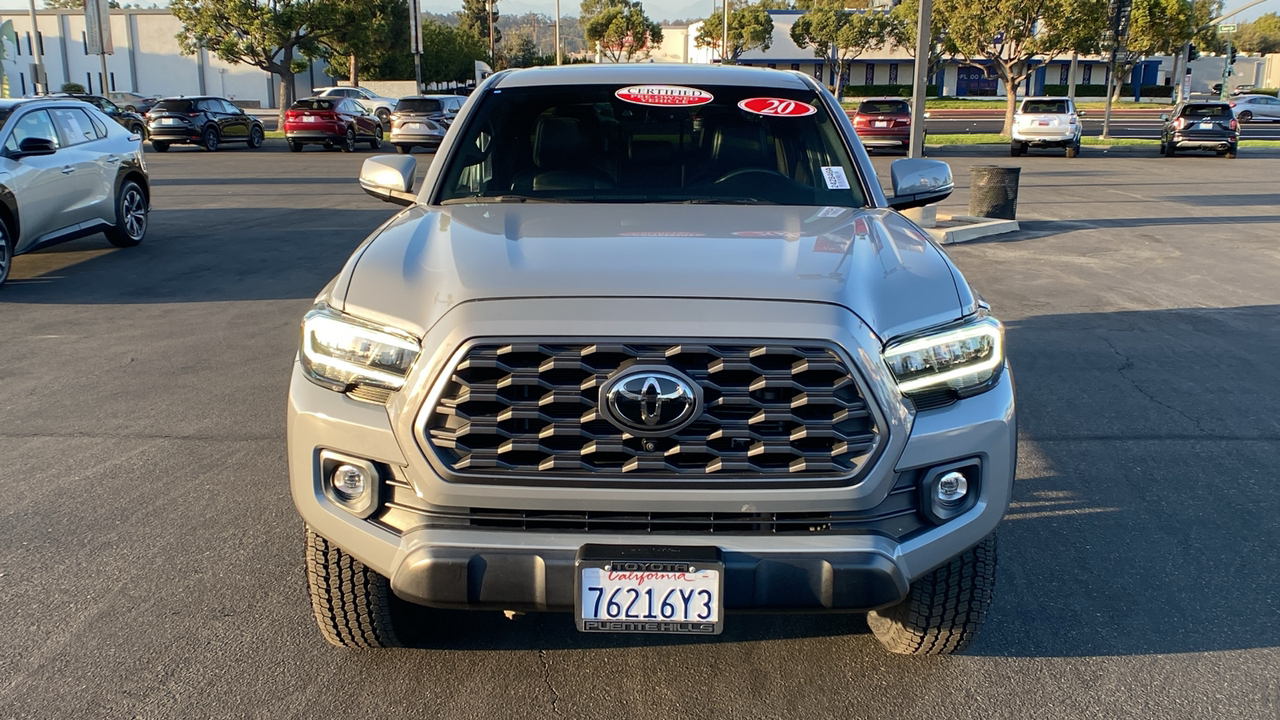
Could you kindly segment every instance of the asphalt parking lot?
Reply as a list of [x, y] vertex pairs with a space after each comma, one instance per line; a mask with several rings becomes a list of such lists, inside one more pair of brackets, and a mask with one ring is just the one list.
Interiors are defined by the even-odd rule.
[[[0, 599], [9, 629], [0, 634], [0, 717], [318, 717], [1167, 718], [1280, 718], [1280, 502], [1275, 469], [1280, 463], [1280, 184], [1273, 156], [1159, 158], [1132, 155], [949, 157], [960, 186], [941, 211], [964, 211], [970, 164], [1017, 164], [1022, 169], [1021, 232], [948, 249], [1004, 321], [1018, 385], [1021, 442], [1015, 503], [1001, 529], [998, 589], [984, 633], [964, 656], [910, 660], [884, 654], [859, 616], [729, 616], [725, 635], [713, 640], [579, 635], [568, 616], [439, 613], [422, 650], [343, 651], [325, 645], [311, 618], [302, 569], [302, 529], [286, 488], [284, 403], [299, 318], [356, 245], [395, 210], [361, 193], [354, 176], [367, 152], [290, 154], [279, 140], [259, 151], [148, 153], [156, 200], [150, 233], [141, 247], [117, 250], [96, 236], [16, 259], [9, 283], [0, 292], [0, 466], [8, 500], [0, 506]], [[885, 178], [892, 158], [874, 159]]]

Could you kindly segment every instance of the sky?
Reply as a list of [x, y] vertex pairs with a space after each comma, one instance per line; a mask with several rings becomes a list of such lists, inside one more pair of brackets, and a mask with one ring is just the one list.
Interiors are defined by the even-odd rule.
[[[648, 15], [657, 20], [673, 20], [707, 16], [720, 0], [643, 0]], [[502, 14], [519, 15], [528, 12], [539, 12], [552, 17], [555, 12], [555, 0], [499, 0], [498, 9]], [[1280, 0], [1267, 0], [1261, 4], [1233, 17], [1230, 21], [1246, 21], [1269, 12], [1280, 13]], [[462, 0], [421, 0], [423, 8], [432, 12], [447, 13], [460, 9]], [[566, 15], [578, 15], [579, 0], [561, 0], [561, 12]], [[0, 9], [27, 9], [27, 3], [23, 0], [0, 0]], [[162, 7], [168, 0], [122, 0], [123, 3], [147, 6], [154, 2]], [[1249, 0], [1226, 0], [1226, 10], [1246, 4]], [[42, 6], [41, 0], [36, 0], [37, 8]]]

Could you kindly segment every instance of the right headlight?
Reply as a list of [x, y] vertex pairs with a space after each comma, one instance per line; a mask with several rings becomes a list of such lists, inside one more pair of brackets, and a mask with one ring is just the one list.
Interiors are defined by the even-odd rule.
[[897, 380], [900, 391], [907, 395], [940, 389], [951, 388], [962, 397], [988, 389], [1004, 365], [1003, 326], [997, 319], [987, 316], [890, 344], [883, 352], [884, 360]]
[[342, 393], [357, 385], [371, 386], [395, 391], [401, 388], [420, 350], [419, 342], [407, 333], [359, 320], [322, 304], [307, 313], [303, 320], [299, 356], [306, 374], [313, 382]]

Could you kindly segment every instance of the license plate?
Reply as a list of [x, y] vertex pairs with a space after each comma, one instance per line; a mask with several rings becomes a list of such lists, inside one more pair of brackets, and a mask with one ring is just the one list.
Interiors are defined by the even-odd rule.
[[581, 547], [576, 565], [576, 623], [579, 630], [585, 632], [607, 632], [712, 635], [722, 632], [724, 614], [723, 605], [724, 567], [717, 548], [693, 547], [633, 547], [589, 545]]
[[171, 126], [180, 124], [179, 120], [175, 118], [162, 118], [158, 121], [160, 125]]
[[1050, 125], [1050, 121], [1041, 120], [1043, 121], [1037, 121], [1038, 126], [1046, 127]]
[[873, 123], [874, 127], [883, 128], [888, 126], [888, 121], [876, 121]]
[[1213, 129], [1213, 122], [1203, 122], [1198, 124], [1198, 128], [1202, 130], [1209, 130]]
[[303, 116], [301, 120], [305, 123], [311, 123], [316, 122], [316, 118], [313, 116]]

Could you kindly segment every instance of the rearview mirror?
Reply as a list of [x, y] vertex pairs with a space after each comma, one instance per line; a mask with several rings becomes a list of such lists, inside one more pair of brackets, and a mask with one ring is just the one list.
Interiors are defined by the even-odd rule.
[[366, 193], [383, 201], [406, 206], [413, 205], [416, 201], [416, 195], [413, 191], [417, 161], [411, 156], [383, 155], [365, 159], [358, 180]]
[[890, 206], [896, 210], [902, 210], [924, 206], [945, 200], [952, 193], [954, 186], [952, 175], [948, 164], [942, 161], [913, 158], [895, 160], [891, 166], [891, 175], [894, 194], [888, 201]]
[[45, 138], [28, 137], [20, 141], [17, 152], [10, 157], [16, 158], [52, 155], [57, 151], [57, 147], [52, 140]]

